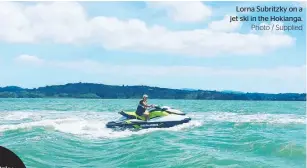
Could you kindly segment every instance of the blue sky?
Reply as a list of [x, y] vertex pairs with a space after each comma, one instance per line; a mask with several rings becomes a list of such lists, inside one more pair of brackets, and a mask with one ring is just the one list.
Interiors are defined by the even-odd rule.
[[[300, 3], [292, 2], [179, 2], [48, 2], [0, 2], [0, 9], [0, 73], [0, 86], [14, 85], [30, 88], [48, 85], [76, 82], [90, 82], [120, 85], [145, 85], [175, 88], [191, 88], [215, 90], [234, 90], [250, 92], [306, 92], [306, 54], [305, 7], [303, 12], [281, 14], [277, 13], [235, 13], [236, 6], [248, 7], [265, 6], [304, 7]], [[228, 23], [229, 16], [269, 16], [273, 15], [300, 16], [305, 21], [296, 23], [288, 22], [244, 22]], [[304, 25], [304, 31], [251, 31], [251, 24]]]

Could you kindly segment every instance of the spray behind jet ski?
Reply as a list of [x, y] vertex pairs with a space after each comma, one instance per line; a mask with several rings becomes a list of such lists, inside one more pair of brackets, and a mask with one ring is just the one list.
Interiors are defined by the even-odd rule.
[[174, 109], [168, 106], [156, 106], [155, 104], [155, 106], [149, 109], [148, 108], [149, 114], [149, 120], [145, 122], [145, 118], [146, 117], [137, 115], [135, 111], [122, 111], [118, 113], [122, 116], [121, 120], [108, 122], [106, 125], [107, 128], [135, 128], [139, 129], [150, 128], [167, 128], [175, 126], [180, 124], [187, 123], [192, 119], [189, 117], [183, 112], [177, 109]]

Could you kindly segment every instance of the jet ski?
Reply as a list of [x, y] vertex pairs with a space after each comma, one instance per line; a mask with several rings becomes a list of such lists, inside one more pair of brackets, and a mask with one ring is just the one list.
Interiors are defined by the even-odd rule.
[[187, 123], [191, 120], [191, 118], [187, 116], [186, 115], [186, 114], [179, 110], [171, 108], [167, 106], [155, 106], [152, 108], [148, 109], [149, 113], [149, 119], [150, 120], [146, 121], [144, 116], [141, 116], [137, 115], [135, 111], [122, 111], [118, 113], [122, 116], [121, 120], [108, 122], [106, 125], [107, 128], [134, 128], [138, 129], [155, 128], [167, 128], [175, 126], [180, 124]]

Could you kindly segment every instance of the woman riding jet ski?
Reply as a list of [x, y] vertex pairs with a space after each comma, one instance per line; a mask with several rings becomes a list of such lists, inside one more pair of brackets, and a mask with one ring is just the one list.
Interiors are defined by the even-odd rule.
[[[113, 121], [106, 124], [107, 128], [163, 128], [172, 127], [180, 124], [187, 123], [192, 119], [188, 117], [184, 113], [178, 110], [165, 106], [161, 107], [152, 105], [147, 105], [146, 101], [148, 96], [144, 95], [137, 108], [136, 112], [126, 112], [122, 111], [118, 113], [124, 117], [122, 119], [118, 121]], [[147, 110], [148, 106], [151, 109]]]
[[139, 104], [136, 111], [136, 114], [140, 116], [144, 115], [144, 116], [146, 120], [146, 122], [149, 118], [149, 113], [146, 109], [149, 107], [155, 107], [152, 105], [147, 105], [147, 100], [148, 96], [145, 94], [144, 96], [143, 94], [143, 99], [139, 101]]

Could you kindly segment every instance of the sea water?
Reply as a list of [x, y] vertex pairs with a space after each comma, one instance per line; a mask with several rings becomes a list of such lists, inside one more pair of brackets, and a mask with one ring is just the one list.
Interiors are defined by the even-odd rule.
[[306, 145], [305, 141], [306, 135], [306, 102], [256, 101], [226, 101], [192, 100], [149, 100], [150, 104], [165, 105], [187, 112], [192, 119], [190, 123], [183, 124], [172, 128], [116, 131], [106, 128], [105, 124], [120, 117], [117, 112], [123, 110], [135, 110], [138, 100], [67, 99], [0, 99], [0, 144], [16, 153], [23, 161], [28, 168], [47, 167], [88, 167], [107, 168], [142, 167], [146, 168], [161, 167], [165, 168], [210, 167], [227, 167], [258, 168], [262, 167], [275, 168], [306, 168]]

